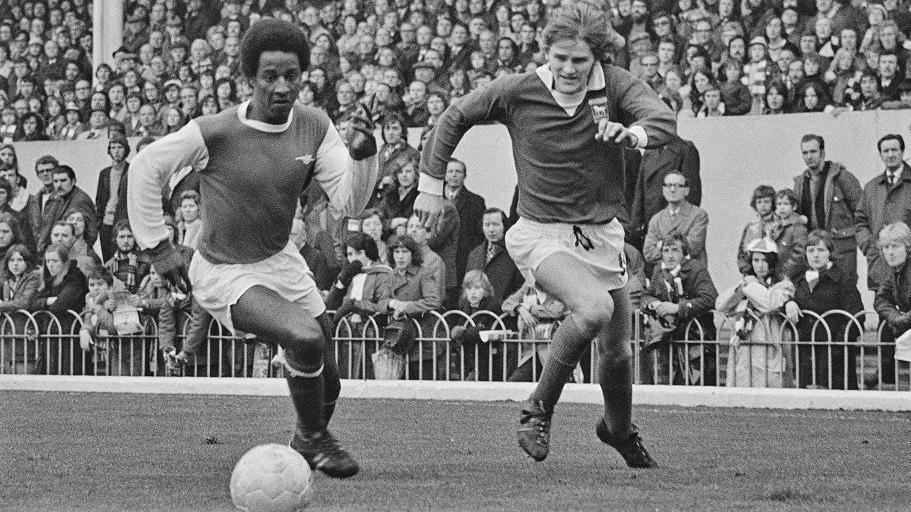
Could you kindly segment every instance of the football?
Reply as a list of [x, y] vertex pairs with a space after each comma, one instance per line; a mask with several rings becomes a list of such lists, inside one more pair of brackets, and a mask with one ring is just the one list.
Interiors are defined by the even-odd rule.
[[235, 466], [230, 479], [230, 492], [234, 505], [241, 510], [252, 512], [290, 512], [304, 509], [311, 499], [313, 473], [303, 456], [287, 445], [267, 444], [252, 448], [242, 456]]

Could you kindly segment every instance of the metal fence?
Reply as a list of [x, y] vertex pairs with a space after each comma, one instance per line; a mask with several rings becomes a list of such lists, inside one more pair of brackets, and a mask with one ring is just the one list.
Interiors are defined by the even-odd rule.
[[[894, 360], [894, 336], [890, 329], [877, 321], [875, 312], [865, 311], [855, 315], [837, 310], [821, 315], [805, 310], [798, 325], [777, 314], [760, 317], [748, 312], [730, 318], [713, 311], [713, 324], [692, 319], [685, 325], [659, 330], [641, 311], [633, 314], [631, 343], [635, 383], [698, 386], [804, 387], [838, 389], [911, 389], [909, 363]], [[98, 333], [89, 350], [83, 350], [79, 336], [84, 320], [73, 311], [59, 317], [47, 312], [19, 311], [2, 315], [0, 322], [0, 373], [63, 375], [282, 377], [281, 365], [273, 363], [276, 347], [255, 338], [236, 336], [215, 321], [210, 324], [206, 345], [178, 372], [167, 369], [160, 351], [162, 334], [154, 317], [142, 316], [142, 330], [134, 334]], [[411, 319], [417, 343], [403, 356], [392, 356], [384, 346], [385, 315], [367, 317], [349, 316], [337, 323], [333, 350], [343, 378], [365, 379], [396, 378], [414, 380], [537, 381], [550, 344], [539, 336], [520, 337], [514, 318], [483, 311], [470, 316], [458, 310]], [[576, 382], [596, 382], [599, 362], [596, 343], [573, 372]], [[179, 347], [187, 337], [190, 316], [184, 313], [171, 336]], [[453, 333], [467, 327], [474, 336], [461, 343], [453, 342]]]

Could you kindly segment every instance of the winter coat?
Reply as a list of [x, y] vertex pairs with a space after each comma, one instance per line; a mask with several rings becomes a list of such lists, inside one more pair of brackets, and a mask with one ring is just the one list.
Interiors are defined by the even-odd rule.
[[[718, 293], [705, 266], [697, 260], [688, 259], [681, 263], [679, 273], [673, 278], [670, 273], [662, 269], [660, 264], [655, 266], [648, 290], [643, 298], [643, 306], [657, 301], [674, 303], [680, 306], [674, 322], [675, 328], [669, 335], [670, 339], [679, 340], [687, 339], [694, 340], [702, 339], [710, 340], [715, 338], [714, 320], [711, 311], [714, 307]], [[698, 320], [703, 329], [702, 334], [694, 323], [687, 336], [686, 327], [692, 318]]]
[[379, 263], [375, 263], [361, 272], [366, 275], [360, 299], [353, 299], [351, 286], [343, 288], [333, 285], [326, 299], [326, 308], [336, 310], [336, 321], [349, 313], [353, 313], [367, 316], [381, 312], [386, 313], [385, 309], [381, 311], [379, 304], [383, 296], [387, 281], [393, 271], [389, 266]]
[[856, 242], [868, 259], [868, 287], [875, 291], [888, 274], [888, 267], [883, 260], [877, 244], [879, 233], [883, 226], [898, 221], [911, 225], [911, 166], [904, 162], [899, 179], [890, 187], [883, 171], [864, 186], [862, 199], [856, 213]]
[[721, 313], [729, 316], [742, 315], [742, 321], [753, 324], [747, 340], [740, 339], [736, 330], [732, 335], [728, 358], [727, 385], [731, 387], [785, 387], [791, 385], [790, 379], [786, 378], [788, 356], [782, 342], [789, 332], [782, 329], [783, 321], [781, 314], [785, 303], [793, 298], [794, 286], [790, 280], [786, 279], [769, 285], [755, 280], [747, 284], [741, 283], [722, 292], [716, 300], [716, 309]]
[[452, 201], [444, 200], [441, 214], [438, 218], [436, 225], [432, 227], [427, 244], [443, 261], [445, 269], [443, 287], [445, 298], [445, 290], [457, 287], [460, 283], [457, 278], [456, 256], [460, 231], [460, 218]]
[[743, 231], [738, 248], [737, 260], [738, 264], [738, 268], [741, 274], [748, 274], [752, 266], [750, 259], [750, 254], [747, 250], [747, 246], [753, 241], [762, 238], [766, 236], [768, 227], [774, 220], [774, 212], [764, 216], [760, 216], [757, 212], [753, 219], [746, 226]]
[[460, 285], [465, 273], [465, 269], [470, 252], [485, 240], [482, 227], [483, 216], [486, 209], [486, 204], [484, 198], [468, 190], [464, 187], [451, 199], [459, 216], [458, 242], [455, 256], [456, 284]]
[[794, 213], [782, 219], [776, 216], [775, 220], [767, 227], [769, 238], [776, 242], [778, 253], [778, 268], [781, 275], [786, 276], [790, 279], [806, 269], [806, 262], [805, 251], [807, 240], [807, 217]]
[[[794, 280], [795, 291], [793, 301], [803, 310], [811, 311], [820, 315], [832, 310], [843, 310], [853, 315], [863, 310], [863, 305], [861, 297], [855, 283], [851, 282], [837, 266], [833, 264], [830, 268], [821, 272], [817, 283], [811, 291], [804, 275], [798, 275]], [[799, 340], [804, 341], [827, 341], [827, 336], [825, 328], [819, 325], [814, 333], [813, 328], [817, 321], [816, 317], [809, 315], [802, 315], [798, 324]], [[845, 329], [848, 321], [843, 315], [831, 315], [825, 318], [835, 341], [845, 341]], [[848, 340], [856, 339], [857, 333], [849, 335]]]
[[[832, 235], [835, 246], [833, 261], [837, 261], [841, 270], [850, 276], [856, 276], [857, 250], [857, 243], [855, 239], [855, 216], [863, 195], [863, 191], [857, 178], [840, 163], [826, 161], [827, 171], [823, 187], [823, 201], [824, 217], [818, 226], [812, 226], [812, 220], [808, 224], [808, 230], [823, 229]], [[809, 210], [815, 206], [803, 201], [805, 191], [810, 185], [810, 170], [805, 170], [794, 178], [794, 190], [801, 203], [798, 210], [810, 220], [814, 214]], [[808, 198], [813, 197], [807, 193]]]
[[911, 266], [907, 261], [897, 269], [890, 268], [876, 293], [874, 304], [874, 308], [879, 316], [880, 320], [892, 328], [896, 338], [911, 328]]
[[[67, 311], [81, 312], [85, 304], [85, 296], [88, 291], [87, 279], [78, 268], [76, 261], [70, 260], [63, 277], [59, 283], [55, 283], [55, 279], [45, 267], [43, 274], [43, 288], [35, 296], [32, 302], [32, 310], [46, 310], [55, 315], [60, 322], [61, 332], [69, 333], [76, 317]], [[56, 297], [55, 303], [49, 306], [47, 302], [49, 297]]]

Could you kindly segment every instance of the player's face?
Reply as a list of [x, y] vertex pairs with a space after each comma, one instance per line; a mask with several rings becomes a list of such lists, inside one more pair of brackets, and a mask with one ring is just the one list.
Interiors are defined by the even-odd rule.
[[502, 216], [498, 211], [493, 213], [485, 214], [483, 217], [483, 223], [482, 227], [485, 237], [488, 242], [495, 243], [501, 241], [504, 236], [504, 228]]
[[889, 266], [893, 268], [901, 267], [906, 261], [907, 257], [907, 246], [903, 243], [895, 241], [887, 241], [889, 242], [879, 244], [884, 258], [884, 259]]
[[299, 60], [295, 54], [289, 52], [275, 51], [263, 51], [260, 56], [259, 64], [256, 75], [252, 77], [253, 93], [249, 115], [253, 119], [273, 124], [280, 124], [286, 121], [301, 88], [301, 72]]
[[806, 254], [808, 266], [813, 270], [822, 270], [826, 268], [830, 260], [830, 252], [823, 241], [818, 243], [818, 244], [806, 247]]
[[583, 41], [575, 39], [565, 39], [552, 44], [547, 53], [550, 69], [554, 77], [554, 88], [559, 92], [567, 94], [579, 93], [585, 89], [595, 61], [594, 56], [588, 44]]
[[131, 231], [127, 230], [122, 230], [117, 233], [116, 240], [116, 244], [119, 251], [123, 252], [127, 252], [131, 251], [134, 247], [135, 243], [133, 235]]

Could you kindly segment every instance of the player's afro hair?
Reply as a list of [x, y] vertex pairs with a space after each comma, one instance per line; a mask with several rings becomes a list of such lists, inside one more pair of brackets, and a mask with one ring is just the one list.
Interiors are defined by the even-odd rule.
[[297, 55], [301, 70], [308, 69], [310, 48], [307, 37], [301, 28], [287, 21], [271, 18], [265, 18], [256, 22], [247, 30], [241, 42], [241, 62], [244, 75], [253, 78], [257, 72], [261, 53], [268, 51], [278, 51], [292, 53]]

